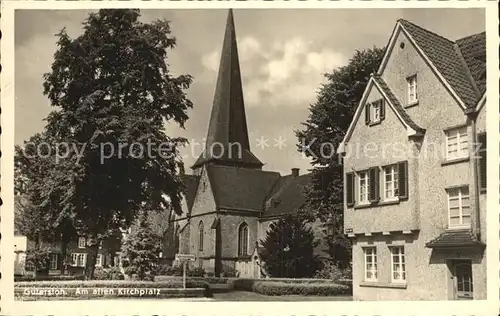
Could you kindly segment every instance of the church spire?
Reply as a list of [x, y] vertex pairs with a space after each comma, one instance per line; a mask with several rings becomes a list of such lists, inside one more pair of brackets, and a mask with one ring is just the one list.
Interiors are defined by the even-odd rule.
[[239, 61], [234, 23], [232, 9], [229, 9], [222, 49], [218, 75], [207, 136], [205, 149], [193, 166], [193, 169], [210, 162], [217, 164], [236, 166], [251, 168], [261, 168], [263, 164], [251, 153], [250, 149], [243, 95]]

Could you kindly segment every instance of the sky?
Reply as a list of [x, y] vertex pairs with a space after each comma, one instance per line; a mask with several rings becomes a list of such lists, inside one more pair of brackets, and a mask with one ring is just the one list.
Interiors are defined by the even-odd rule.
[[[310, 105], [315, 102], [317, 91], [325, 81], [324, 74], [346, 64], [355, 51], [374, 47], [382, 47], [387, 44], [397, 19], [403, 18], [452, 40], [485, 30], [484, 9], [289, 9], [241, 9], [233, 10], [239, 53], [248, 128], [252, 152], [265, 164], [264, 169], [289, 174], [291, 168], [301, 168], [301, 174], [312, 167], [309, 161], [297, 150], [294, 130], [303, 128], [301, 123], [307, 119]], [[170, 21], [172, 33], [177, 39], [177, 46], [168, 53], [168, 62], [173, 75], [190, 74], [195, 79], [186, 93], [195, 106], [188, 111], [189, 119], [183, 130], [171, 123], [165, 128], [170, 136], [182, 136], [193, 142], [203, 142], [207, 132], [226, 20], [227, 10], [191, 10], [141, 10], [141, 20], [145, 22], [161, 18]], [[79, 36], [82, 31], [82, 23], [90, 11], [82, 10], [16, 10], [15, 22], [15, 144], [21, 144], [35, 133], [42, 131], [45, 124], [44, 119], [53, 109], [42, 92], [43, 74], [49, 71], [56, 48], [56, 34], [64, 27], [72, 38]], [[187, 147], [181, 151], [186, 166], [191, 166], [202, 149]], [[266, 147], [258, 146], [261, 138], [268, 139]]]

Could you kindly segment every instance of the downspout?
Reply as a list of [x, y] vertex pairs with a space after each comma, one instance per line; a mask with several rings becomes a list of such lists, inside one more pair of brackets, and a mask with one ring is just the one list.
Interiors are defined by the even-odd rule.
[[[479, 185], [478, 158], [475, 148], [471, 145], [472, 157], [473, 171], [474, 183], [474, 192], [475, 196], [474, 200], [475, 204], [475, 218], [476, 216], [475, 225], [475, 234], [478, 241], [481, 241], [481, 228], [480, 205], [480, 190]], [[471, 123], [473, 145], [475, 145], [477, 141], [477, 137], [476, 122], [477, 114], [473, 108], [468, 108], [466, 111]]]

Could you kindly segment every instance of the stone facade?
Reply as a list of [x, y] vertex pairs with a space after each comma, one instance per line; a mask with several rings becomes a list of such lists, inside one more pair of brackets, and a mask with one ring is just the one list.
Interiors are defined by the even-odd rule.
[[[448, 45], [457, 46], [468, 37], [455, 44], [406, 21], [398, 21], [381, 68], [371, 79], [350, 130], [339, 150], [344, 156], [345, 185], [345, 230], [353, 241], [353, 298], [360, 300], [415, 300], [486, 299], [486, 259], [484, 250], [486, 242], [486, 191], [479, 188], [480, 173], [478, 153], [474, 150], [480, 141], [479, 134], [485, 132], [485, 108], [480, 83], [470, 75], [469, 85], [476, 89], [476, 102], [468, 104], [450, 85], [452, 73], [441, 73], [437, 68], [438, 61], [427, 55], [425, 41], [436, 41], [435, 48]], [[450, 224], [448, 189], [463, 187], [468, 189], [468, 198], [462, 200], [461, 208], [470, 203], [470, 222], [459, 227]], [[400, 192], [402, 180], [406, 183], [407, 194], [390, 200], [385, 198], [384, 183], [384, 166], [406, 162], [405, 176], [398, 172]], [[469, 152], [465, 158], [452, 160], [447, 157], [447, 131], [465, 125]], [[375, 183], [379, 198], [364, 204], [359, 203], [362, 171], [376, 167], [378, 177]], [[366, 110], [374, 101], [384, 99], [385, 116], [377, 123], [365, 123]], [[410, 102], [408, 77], [417, 76], [417, 102]], [[484, 45], [484, 33], [469, 38]], [[402, 268], [405, 272], [404, 280], [396, 279]], [[421, 127], [421, 133], [412, 133], [416, 126]], [[399, 255], [396, 249], [404, 249], [404, 256]], [[347, 178], [354, 174], [353, 185]], [[404, 258], [404, 269], [398, 262]], [[376, 262], [376, 269], [372, 268], [371, 262]], [[471, 279], [473, 290], [467, 286]], [[370, 255], [376, 249], [376, 258]], [[396, 98], [387, 97], [392, 93]], [[377, 275], [373, 279], [374, 269]]]

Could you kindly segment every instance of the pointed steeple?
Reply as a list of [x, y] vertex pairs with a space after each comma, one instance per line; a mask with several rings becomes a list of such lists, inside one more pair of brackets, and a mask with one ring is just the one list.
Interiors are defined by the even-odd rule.
[[249, 168], [261, 168], [263, 163], [251, 153], [250, 149], [243, 95], [239, 61], [234, 23], [232, 10], [230, 9], [228, 13], [218, 75], [209, 125], [205, 149], [192, 167], [197, 168], [204, 164], [209, 163], [244, 167]]

